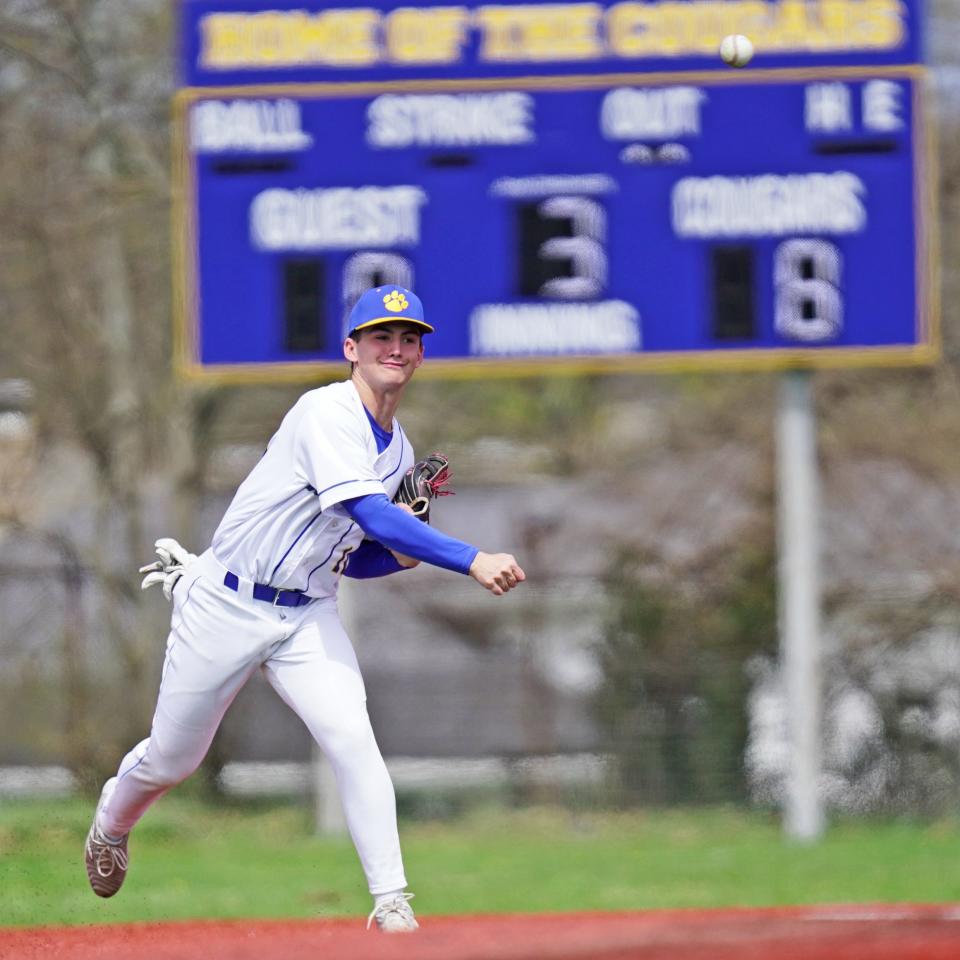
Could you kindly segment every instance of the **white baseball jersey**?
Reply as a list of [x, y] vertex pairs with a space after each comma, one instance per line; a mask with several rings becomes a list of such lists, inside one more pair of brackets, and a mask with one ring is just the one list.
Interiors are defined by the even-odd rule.
[[212, 553], [221, 564], [241, 578], [289, 590], [299, 590], [315, 598], [334, 597], [348, 554], [360, 544], [364, 534], [341, 505], [341, 501], [369, 494], [384, 494], [392, 501], [405, 471], [414, 464], [414, 453], [397, 420], [393, 422], [393, 437], [388, 447], [380, 454], [368, 417], [352, 380], [315, 389], [303, 395], [286, 415], [259, 462], [238, 489], [212, 540]]

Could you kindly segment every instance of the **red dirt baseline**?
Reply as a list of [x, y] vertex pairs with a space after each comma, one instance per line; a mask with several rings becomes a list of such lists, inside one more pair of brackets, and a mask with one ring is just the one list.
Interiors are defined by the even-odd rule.
[[204, 921], [75, 927], [0, 928], [0, 959], [62, 958], [72, 960], [210, 960], [454, 960], [842, 960], [960, 960], [960, 904], [926, 905], [883, 904], [723, 910], [685, 910], [606, 913], [421, 917], [423, 927], [417, 934], [389, 936], [366, 931], [358, 920], [276, 921]]

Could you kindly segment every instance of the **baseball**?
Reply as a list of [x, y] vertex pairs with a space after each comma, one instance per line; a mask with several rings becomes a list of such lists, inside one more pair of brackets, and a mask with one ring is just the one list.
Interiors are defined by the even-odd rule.
[[754, 52], [754, 47], [749, 38], [743, 35], [728, 35], [722, 40], [719, 50], [722, 60], [730, 66], [739, 68], [747, 65], [752, 59]]

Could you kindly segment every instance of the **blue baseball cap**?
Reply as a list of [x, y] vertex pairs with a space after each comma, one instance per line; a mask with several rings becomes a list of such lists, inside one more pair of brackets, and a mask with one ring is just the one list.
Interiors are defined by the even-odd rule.
[[398, 285], [384, 285], [365, 291], [359, 298], [344, 322], [343, 333], [344, 339], [354, 332], [384, 323], [399, 322], [408, 323], [418, 328], [424, 333], [434, 332], [434, 328], [424, 320], [423, 306], [420, 300], [412, 291]]

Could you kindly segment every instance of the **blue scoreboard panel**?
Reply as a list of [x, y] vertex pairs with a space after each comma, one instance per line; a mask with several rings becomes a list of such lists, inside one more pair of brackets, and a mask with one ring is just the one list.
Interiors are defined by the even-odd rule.
[[[889, 0], [652, 0], [625, 4], [369, 5], [187, 1], [181, 7], [182, 86], [175, 101], [180, 370], [187, 376], [219, 380], [315, 378], [343, 369], [341, 321], [358, 295], [369, 286], [395, 282], [416, 289], [437, 332], [429, 337], [427, 373], [477, 375], [586, 370], [748, 368], [928, 363], [937, 357], [936, 236], [917, 5]], [[720, 38], [731, 31], [750, 34], [759, 52], [750, 68], [732, 71], [715, 54]]]

